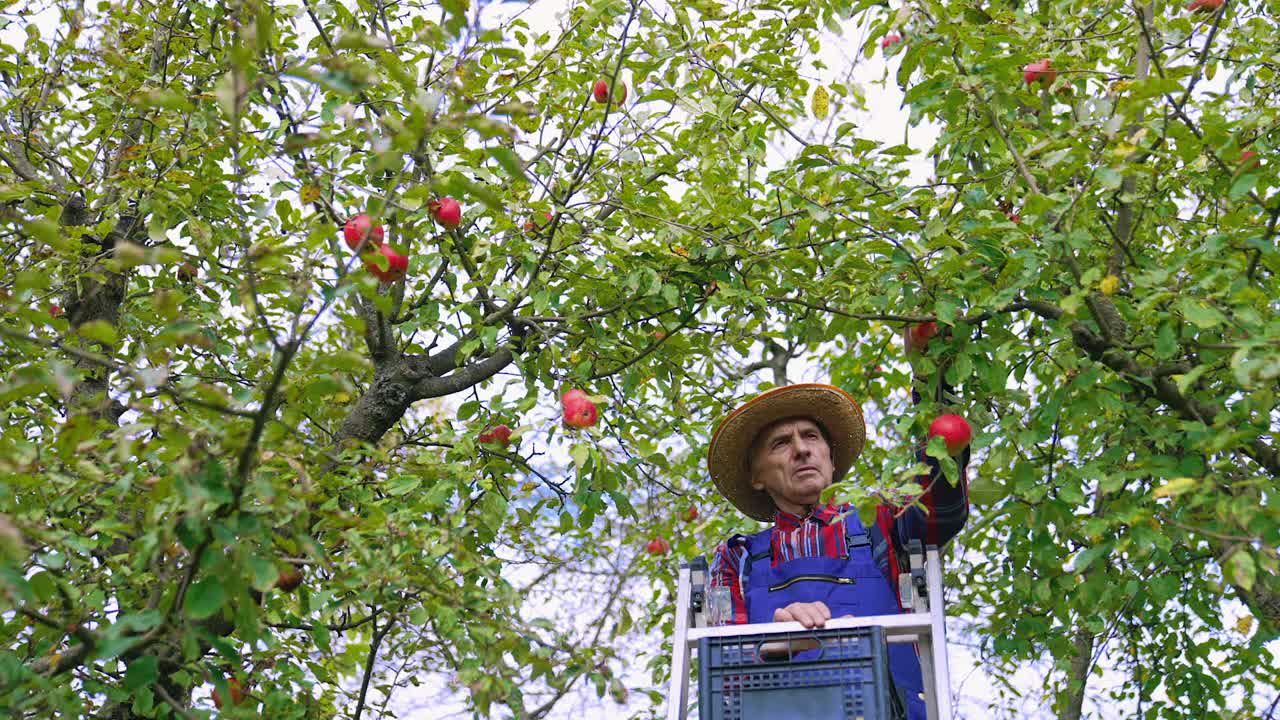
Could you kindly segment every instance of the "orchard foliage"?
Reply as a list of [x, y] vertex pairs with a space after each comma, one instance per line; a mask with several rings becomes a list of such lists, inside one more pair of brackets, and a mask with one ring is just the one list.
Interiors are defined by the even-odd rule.
[[[628, 694], [636, 633], [669, 630], [673, 567], [743, 524], [714, 498], [701, 459], [712, 424], [745, 395], [807, 362], [868, 403], [876, 441], [840, 491], [859, 500], [892, 492], [916, 470], [908, 452], [942, 408], [904, 402], [909, 377], [958, 387], [957, 409], [974, 427], [976, 509], [953, 560], [955, 599], [999, 673], [1049, 657], [1048, 695], [1059, 717], [1121, 701], [1155, 718], [1256, 716], [1254, 689], [1278, 682], [1264, 643], [1280, 629], [1277, 409], [1280, 339], [1277, 228], [1274, 15], [1260, 2], [1194, 13], [1179, 5], [962, 3], [580, 3], [541, 23], [516, 8], [371, 2], [19, 3], [0, 54], [0, 214], [6, 239], [0, 344], [0, 705], [22, 716], [177, 717], [224, 716], [290, 718], [377, 717], [429, 684], [481, 716], [548, 717], [583, 686], [648, 717], [666, 693]], [[838, 31], [845, 50], [890, 56], [886, 81], [904, 90], [911, 124], [940, 130], [933, 147], [889, 146], [860, 136], [865, 89], [816, 58]], [[354, 254], [342, 227], [360, 212], [384, 228], [383, 243], [410, 260], [404, 279], [390, 279], [383, 254]], [[566, 428], [558, 398], [576, 387], [597, 403], [598, 423]], [[943, 328], [923, 353], [902, 357], [900, 328], [930, 321]], [[1101, 659], [1127, 676], [1103, 695], [1089, 685]], [[1023, 67], [1048, 58], [1057, 77], [1024, 84]], [[927, 182], [909, 180], [908, 163], [925, 157], [934, 167]], [[460, 223], [437, 219], [443, 198], [461, 203]], [[592, 89], [602, 77], [618, 90], [598, 103]], [[512, 430], [503, 444], [480, 438], [503, 424]], [[658, 688], [667, 668], [660, 658], [648, 667]]]

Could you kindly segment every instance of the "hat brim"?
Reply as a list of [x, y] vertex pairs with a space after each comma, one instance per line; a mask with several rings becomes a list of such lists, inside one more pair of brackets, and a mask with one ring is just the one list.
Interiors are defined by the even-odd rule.
[[752, 443], [760, 431], [777, 421], [794, 417], [811, 418], [826, 431], [833, 453], [833, 482], [839, 481], [862, 452], [866, 438], [865, 420], [860, 406], [847, 392], [828, 384], [809, 383], [784, 386], [763, 393], [737, 408], [722, 421], [713, 436], [708, 451], [708, 466], [713, 481], [719, 491], [746, 515], [758, 520], [772, 520], [776, 507], [768, 492], [753, 488], [747, 462]]

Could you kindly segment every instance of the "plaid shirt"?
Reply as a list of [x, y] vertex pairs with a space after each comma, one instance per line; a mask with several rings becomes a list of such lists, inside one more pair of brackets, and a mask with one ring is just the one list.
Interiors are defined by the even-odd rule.
[[[960, 469], [960, 481], [954, 488], [944, 477], [939, 463], [919, 449], [916, 456], [930, 467], [930, 474], [916, 477], [924, 490], [918, 498], [923, 509], [913, 505], [903, 508], [883, 504], [877, 507], [876, 521], [865, 528], [871, 540], [873, 558], [897, 595], [898, 558], [904, 555], [909, 540], [914, 539], [941, 547], [959, 532], [967, 519], [968, 505], [966, 471], [971, 452], [966, 448], [956, 459]], [[843, 514], [856, 512], [850, 504], [835, 505], [831, 503], [813, 510], [803, 518], [781, 510], [776, 510], [771, 538], [772, 562], [774, 566], [797, 558], [812, 557], [841, 558], [846, 544], [846, 527]], [[748, 620], [744, 582], [750, 560], [746, 535], [738, 534], [716, 547], [711, 567], [712, 583], [730, 587], [733, 607], [733, 624], [745, 624]], [[913, 392], [913, 398], [918, 404], [919, 396]]]

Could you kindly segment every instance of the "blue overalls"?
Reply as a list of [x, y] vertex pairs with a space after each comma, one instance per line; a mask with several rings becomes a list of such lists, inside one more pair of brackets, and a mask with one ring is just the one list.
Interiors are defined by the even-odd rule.
[[[772, 528], [748, 536], [750, 570], [744, 591], [749, 623], [773, 623], [774, 611], [795, 602], [824, 602], [834, 618], [848, 615], [859, 616], [890, 615], [902, 612], [895, 593], [873, 559], [870, 538], [855, 512], [844, 517], [847, 540], [845, 558], [812, 557], [792, 559], [773, 568], [770, 543]], [[890, 671], [900, 697], [904, 695], [908, 720], [927, 720], [927, 708], [922, 698], [923, 684], [919, 661], [913, 644], [891, 643], [888, 648]]]

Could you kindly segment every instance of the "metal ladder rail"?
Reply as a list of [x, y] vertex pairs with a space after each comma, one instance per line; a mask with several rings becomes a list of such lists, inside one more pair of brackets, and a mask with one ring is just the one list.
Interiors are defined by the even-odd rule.
[[[914, 562], [912, 576], [920, 580], [911, 584], [914, 612], [892, 615], [834, 618], [824, 623], [826, 629], [842, 629], [875, 625], [883, 626], [888, 642], [917, 642], [919, 646], [929, 720], [953, 720], [945, 635], [945, 611], [943, 607], [941, 562], [937, 547], [929, 546], [925, 555], [923, 578], [917, 574], [919, 562]], [[679, 570], [677, 582], [676, 612], [670, 687], [668, 695], [667, 720], [687, 720], [689, 682], [692, 650], [701, 638], [760, 635], [802, 632], [806, 630], [799, 622], [768, 623], [702, 627], [702, 601], [700, 588], [705, 587], [705, 560], [700, 567], [692, 568], [686, 565]], [[923, 598], [915, 588], [918, 583], [928, 592]]]

